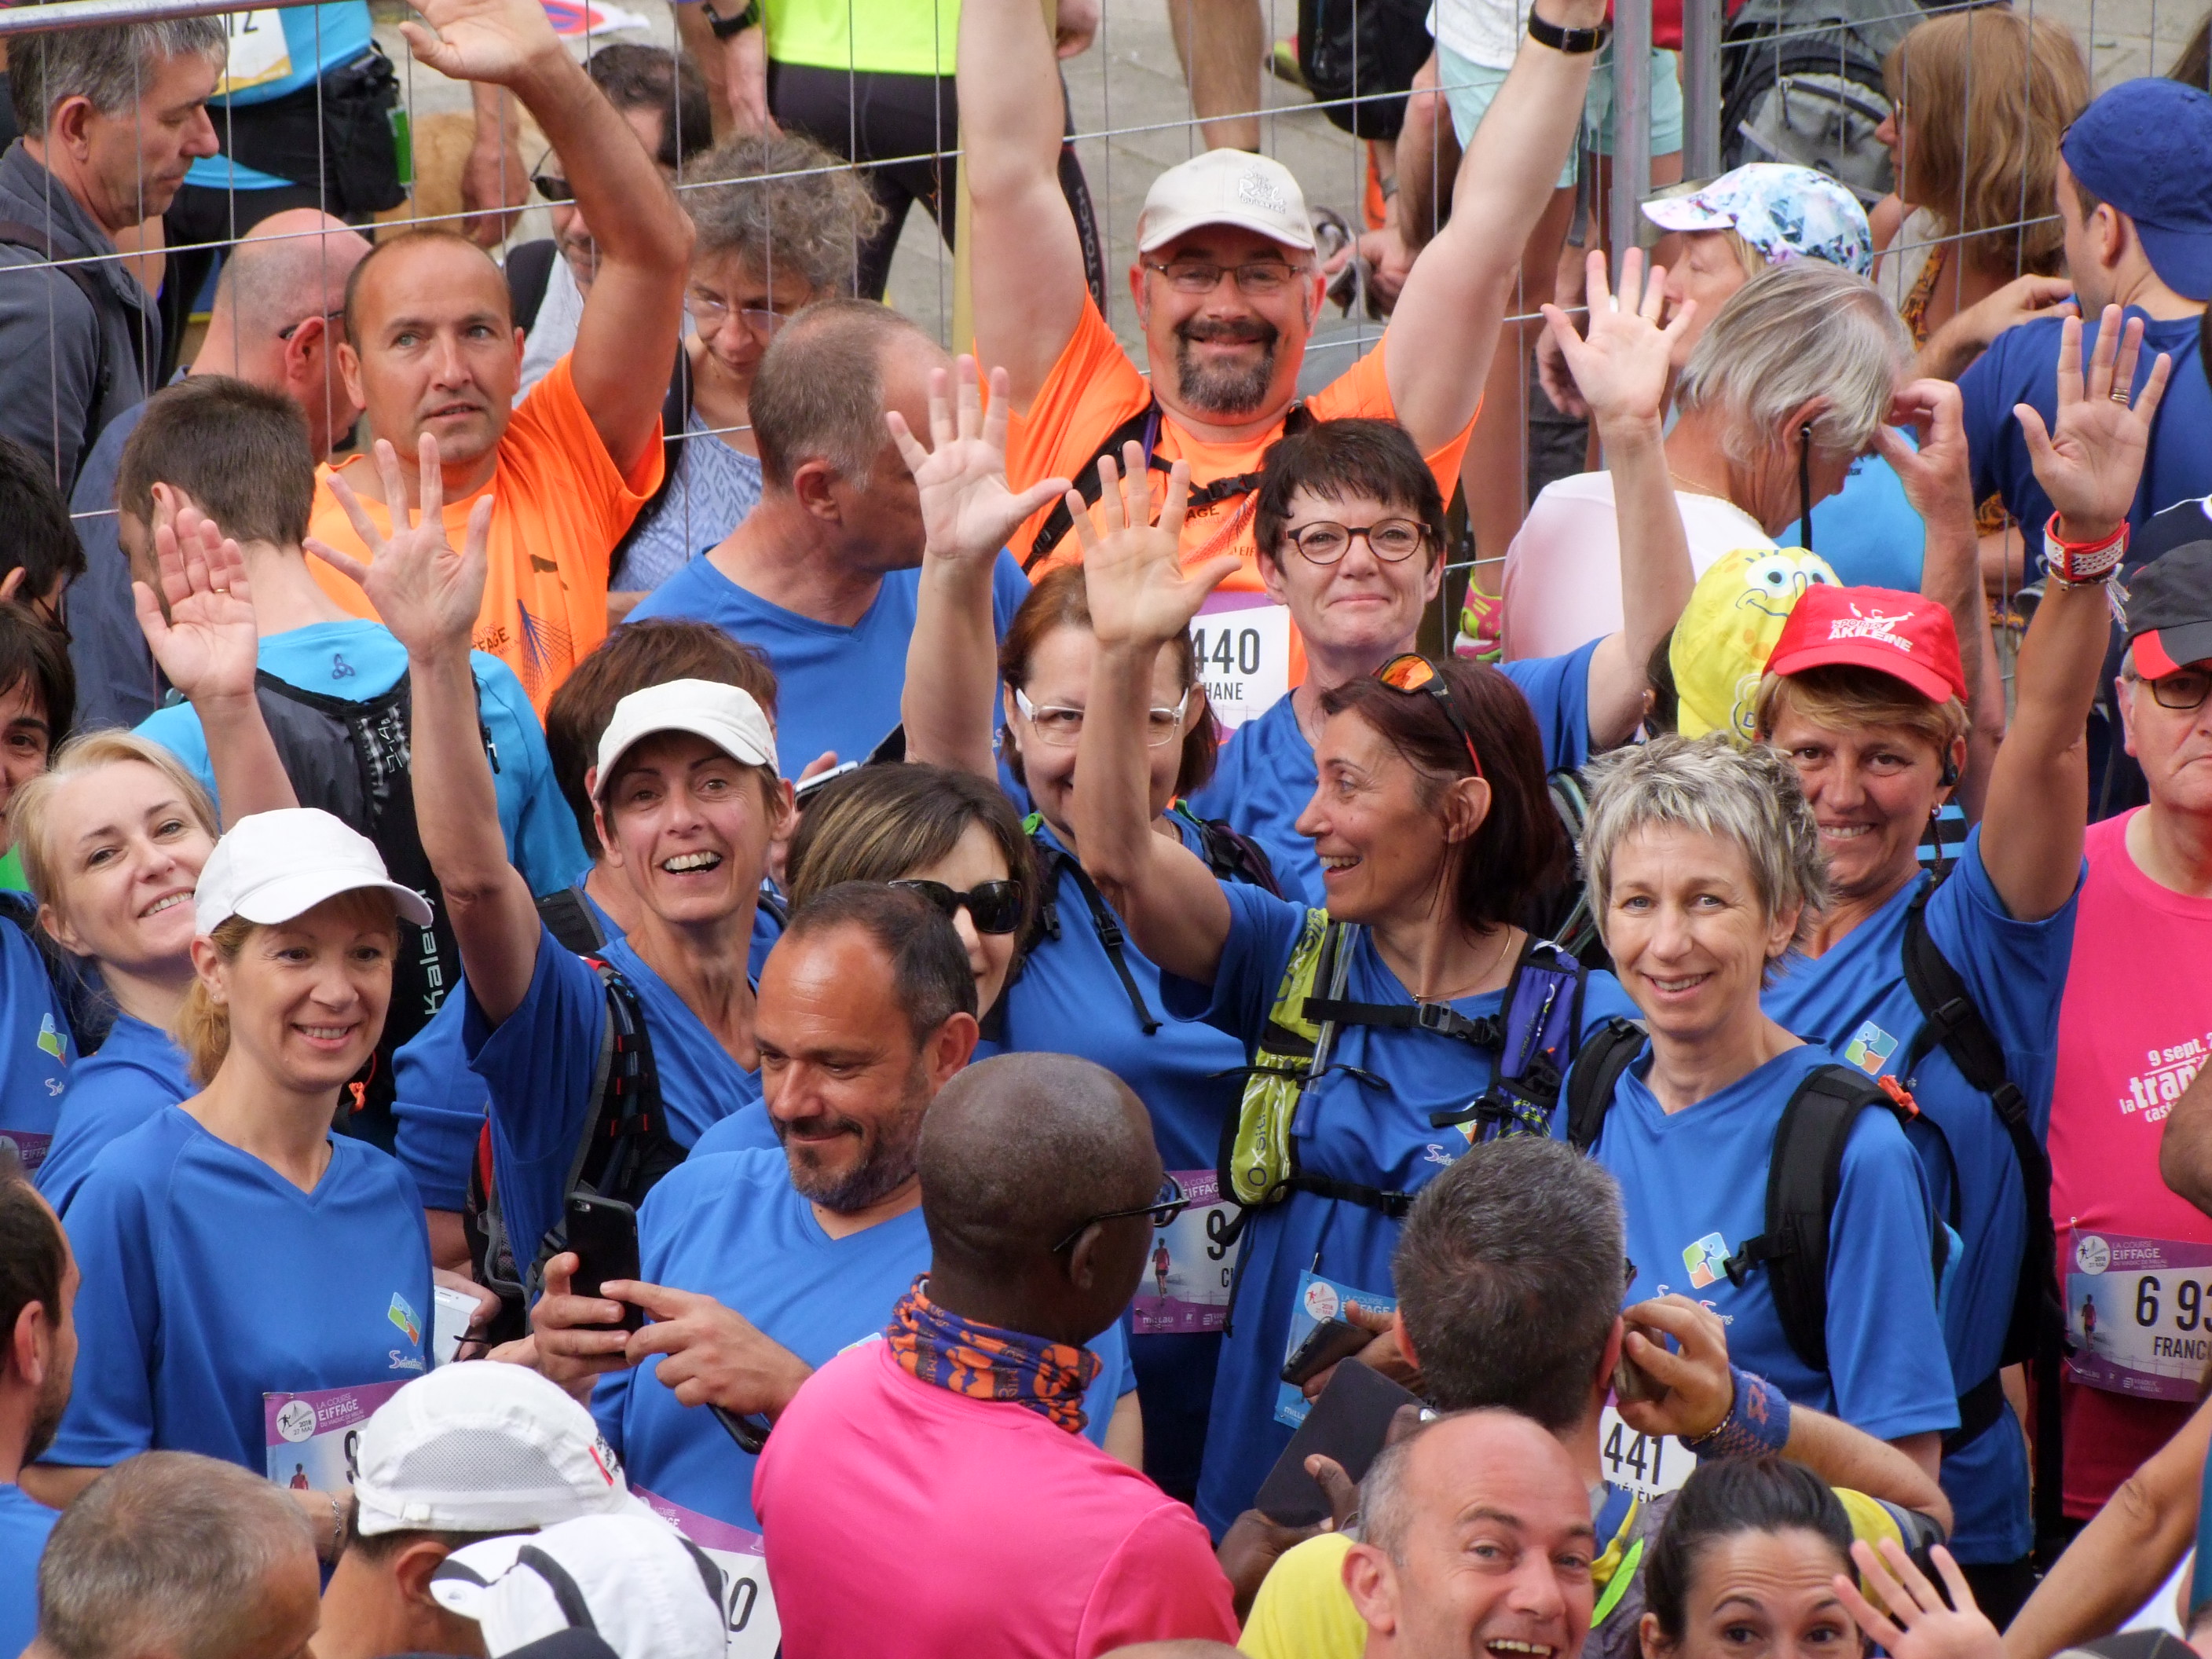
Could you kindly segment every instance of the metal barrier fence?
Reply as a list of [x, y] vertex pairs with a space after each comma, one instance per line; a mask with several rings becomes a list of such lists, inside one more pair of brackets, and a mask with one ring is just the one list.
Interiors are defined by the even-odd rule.
[[[1775, 135], [1819, 141], [1790, 127], [1792, 89], [1831, 77], [1846, 83], [1841, 114], [1870, 130], [1888, 111], [1880, 87], [1880, 44], [1926, 18], [1969, 9], [1965, 3], [1852, 5], [1834, 0], [1749, 0], [1725, 15], [1723, 0], [1686, 0], [1679, 72], [1686, 106], [1680, 170], [1692, 179], [1712, 174], [1731, 160], [1792, 159], [1775, 148]], [[1158, 168], [1202, 147], [1169, 42], [1163, 9], [1191, 0], [1107, 0], [1091, 50], [1066, 64], [1074, 148], [1090, 182], [1105, 254], [1108, 320], [1133, 345], [1133, 316], [1121, 280], [1142, 191]], [[1651, 0], [1619, 0], [1612, 56], [1620, 138], [1608, 201], [1583, 203], [1583, 222], [1616, 247], [1639, 239], [1651, 155], [1644, 114], [1652, 107]], [[1328, 124], [1324, 107], [1265, 75], [1257, 107], [1262, 145], [1293, 166], [1313, 201], [1340, 205], [1357, 229], [1368, 184], [1365, 148]], [[2162, 27], [2157, 0], [2030, 0], [2020, 15], [2060, 18], [2074, 29], [2099, 84], [2132, 73], [2163, 73], [2192, 16], [2180, 16], [2170, 0]], [[58, 0], [58, 3], [0, 9], [0, 40], [33, 30], [223, 14], [266, 13], [310, 0]], [[955, 313], [955, 264], [926, 214], [909, 216], [886, 297], [946, 338]], [[390, 25], [404, 10], [378, 0], [379, 35], [397, 62], [421, 172], [426, 119], [464, 107], [465, 90], [414, 64]], [[1309, 385], [1322, 383], [1378, 337], [1382, 325], [1354, 308], [1318, 329], [1310, 350]], [[1454, 556], [1438, 626], [1449, 640], [1452, 594], [1479, 570], [1489, 589], [1504, 547], [1486, 545]], [[466, 214], [431, 199], [436, 179], [416, 178], [406, 206], [384, 217], [411, 223], [459, 222]], [[1524, 475], [1531, 453], [1528, 351], [1506, 342], [1519, 366], [1520, 451]], [[1548, 273], [1532, 273], [1513, 304], [1510, 326], [1533, 323]], [[677, 31], [661, 0], [633, 0], [647, 9], [649, 38], [674, 45]], [[1891, 258], [1963, 244], [1958, 232], [1894, 244]], [[1270, 0], [1269, 40], [1296, 27], [1291, 0]], [[1745, 117], [1744, 88], [1771, 82], [1755, 120]], [[252, 224], [252, 191], [234, 191], [237, 232]], [[586, 28], [580, 49], [640, 34]], [[1429, 184], [1448, 195], [1449, 180], [1437, 166]], [[1962, 147], [1996, 138], [1966, 131]], [[940, 152], [956, 152], [957, 136], [943, 135]], [[518, 155], [526, 173], [538, 157]], [[720, 435], [695, 430], [686, 441]]]

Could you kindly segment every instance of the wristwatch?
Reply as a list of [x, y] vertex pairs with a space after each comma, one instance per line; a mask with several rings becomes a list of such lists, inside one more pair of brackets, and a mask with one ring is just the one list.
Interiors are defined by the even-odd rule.
[[701, 0], [702, 10], [716, 38], [725, 40], [732, 38], [749, 28], [758, 26], [762, 17], [760, 0], [749, 0], [743, 11], [733, 17], [726, 17], [717, 12], [708, 0]]
[[1566, 54], [1577, 55], [1596, 52], [1603, 45], [1610, 34], [1610, 24], [1602, 24], [1594, 28], [1566, 28], [1552, 23], [1541, 17], [1532, 7], [1528, 18], [1527, 31], [1530, 38], [1540, 45]]

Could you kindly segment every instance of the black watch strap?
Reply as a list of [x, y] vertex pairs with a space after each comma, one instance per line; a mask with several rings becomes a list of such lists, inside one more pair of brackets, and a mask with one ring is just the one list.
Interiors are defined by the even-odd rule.
[[1530, 38], [1540, 45], [1560, 52], [1575, 55], [1593, 53], [1600, 49], [1609, 36], [1610, 26], [1606, 23], [1594, 28], [1565, 28], [1547, 21], [1532, 8], [1528, 17], [1527, 31]]
[[727, 40], [761, 22], [760, 0], [750, 0], [742, 11], [733, 17], [724, 17], [706, 0], [700, 0], [703, 15], [709, 23], [711, 30], [718, 39]]

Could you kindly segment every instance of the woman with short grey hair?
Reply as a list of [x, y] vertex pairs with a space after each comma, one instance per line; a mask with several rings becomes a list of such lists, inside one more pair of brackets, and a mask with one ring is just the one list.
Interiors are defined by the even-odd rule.
[[682, 430], [669, 434], [678, 454], [665, 488], [640, 514], [614, 556], [613, 589], [624, 596], [650, 592], [686, 562], [726, 538], [760, 501], [763, 483], [749, 406], [753, 378], [767, 345], [785, 319], [818, 300], [851, 294], [862, 242], [883, 216], [881, 209], [847, 163], [809, 139], [783, 133], [733, 137], [706, 156], [679, 191], [696, 234], [686, 300], [690, 331], [684, 342], [690, 397]]
[[[1762, 1376], [1782, 1398], [1832, 1413], [1913, 1454], [1934, 1474], [1941, 1433], [1956, 1425], [1957, 1410], [1936, 1301], [1933, 1216], [1917, 1158], [1887, 1095], [1766, 1016], [1759, 999], [1767, 978], [1801, 946], [1827, 896], [1820, 834], [1790, 760], [1764, 744], [1741, 750], [1720, 734], [1692, 740], [1668, 735], [1597, 761], [1581, 854], [1594, 908], [1620, 981], [1644, 1020], [1585, 1044], [1565, 1094], [1572, 1133], [1621, 1184], [1633, 1271], [1624, 1306], [1675, 1291], [1696, 1297], [1729, 1322], [1730, 1359], [1745, 1373], [1734, 1413], [1756, 1426], [1787, 1418], [1780, 1400], [1746, 1398]], [[1786, 1117], [1802, 1129], [1834, 1109], [1844, 1115], [1822, 1263], [1808, 1264], [1767, 1211], [1771, 1169]]]

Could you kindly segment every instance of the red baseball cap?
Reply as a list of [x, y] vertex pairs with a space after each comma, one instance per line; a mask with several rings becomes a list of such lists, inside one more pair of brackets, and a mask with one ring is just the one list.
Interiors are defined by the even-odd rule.
[[1798, 599], [1766, 663], [1767, 672], [1787, 676], [1822, 665], [1841, 665], [1868, 668], [1893, 677], [1933, 701], [1965, 700], [1966, 688], [1955, 629], [1946, 609], [1918, 594], [1879, 588], [1812, 586]]

